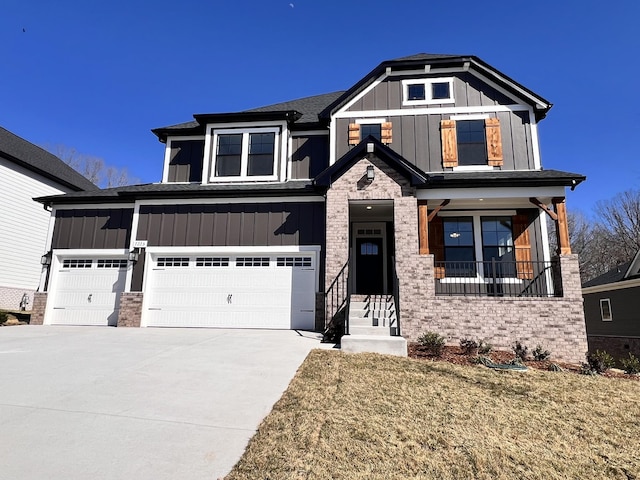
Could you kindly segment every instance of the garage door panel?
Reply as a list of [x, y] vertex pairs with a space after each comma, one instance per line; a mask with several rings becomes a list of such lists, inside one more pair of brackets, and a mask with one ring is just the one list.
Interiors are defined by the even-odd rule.
[[[52, 283], [52, 292], [53, 306], [50, 324], [77, 325], [116, 325], [121, 294], [124, 290], [126, 278], [126, 259], [113, 259], [103, 260], [93, 259], [71, 259], [64, 262], [62, 267], [57, 271]], [[80, 263], [84, 268], [75, 268]], [[111, 266], [105, 268], [105, 263]]]
[[315, 321], [315, 280], [316, 272], [312, 257], [297, 255], [287, 259], [288, 265], [277, 255], [261, 255], [253, 256], [245, 254], [236, 256], [231, 255], [224, 266], [197, 265], [201, 257], [189, 256], [189, 267], [185, 267], [183, 262], [172, 262], [180, 267], [166, 268], [153, 268], [148, 284], [149, 290], [145, 297], [145, 324], [151, 326], [180, 326], [246, 328], [302, 328], [313, 329]]

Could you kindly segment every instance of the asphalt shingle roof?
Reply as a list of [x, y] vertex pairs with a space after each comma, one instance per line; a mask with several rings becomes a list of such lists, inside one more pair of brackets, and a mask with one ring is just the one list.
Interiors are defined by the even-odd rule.
[[302, 98], [248, 110], [245, 112], [256, 112], [279, 111], [295, 110], [301, 113], [302, 117], [296, 121], [296, 124], [313, 123], [318, 123], [318, 114], [334, 101], [342, 95], [345, 91], [339, 91], [330, 93]]
[[605, 273], [582, 284], [583, 288], [596, 286], [603, 285], [620, 281], [624, 279], [624, 277], [632, 262], [630, 261], [619, 265], [613, 269]]
[[43, 149], [0, 127], [0, 156], [4, 157], [28, 169], [75, 190], [95, 190], [98, 188], [86, 178], [66, 164], [59, 158]]

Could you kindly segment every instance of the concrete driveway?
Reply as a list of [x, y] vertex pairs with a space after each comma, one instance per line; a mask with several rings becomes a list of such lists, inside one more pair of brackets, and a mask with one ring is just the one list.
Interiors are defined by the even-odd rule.
[[320, 346], [317, 334], [291, 331], [201, 329], [136, 329], [132, 328], [18, 326], [0, 328], [0, 478], [5, 479], [111, 479], [217, 479], [227, 474], [240, 457], [259, 424], [280, 397], [309, 351]]

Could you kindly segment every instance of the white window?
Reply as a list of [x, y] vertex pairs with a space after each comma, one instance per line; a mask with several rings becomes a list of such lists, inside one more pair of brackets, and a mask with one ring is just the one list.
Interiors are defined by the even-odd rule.
[[600, 299], [600, 303], [601, 319], [603, 321], [612, 321], [612, 313], [610, 299], [606, 298], [608, 299]]
[[97, 259], [97, 268], [127, 268], [128, 261], [125, 259]]
[[402, 81], [403, 91], [403, 105], [416, 105], [435, 104], [454, 103], [453, 78], [434, 78], [432, 79], [408, 79]]
[[276, 127], [267, 128], [235, 129], [228, 129], [212, 130], [212, 145], [210, 181], [255, 181], [278, 180], [278, 175], [280, 151], [278, 147], [280, 142], [280, 129]]
[[268, 267], [270, 264], [270, 257], [236, 257], [236, 267]]
[[67, 259], [63, 261], [63, 268], [66, 269], [92, 268], [92, 259]]
[[196, 257], [196, 267], [225, 267], [229, 266], [229, 257]]
[[159, 257], [157, 260], [157, 267], [189, 267], [189, 257]]

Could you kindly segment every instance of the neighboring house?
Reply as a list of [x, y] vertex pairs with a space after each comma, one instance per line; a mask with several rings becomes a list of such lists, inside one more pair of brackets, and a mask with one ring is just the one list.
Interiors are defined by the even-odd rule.
[[[572, 189], [586, 178], [582, 175], [541, 168], [537, 126], [552, 104], [474, 56], [419, 54], [382, 63], [347, 91], [304, 98], [246, 111], [195, 115], [193, 121], [152, 130], [166, 146], [162, 183], [40, 198], [51, 209], [55, 227], [47, 252], [51, 260], [49, 278], [38, 297], [39, 321], [49, 324], [321, 329], [344, 317], [349, 335], [341, 341], [349, 350], [372, 349], [392, 338], [396, 353], [406, 352], [406, 342], [431, 329], [456, 344], [461, 337], [483, 338], [506, 349], [516, 340], [548, 347], [558, 359], [583, 360], [587, 347], [577, 257], [571, 254], [566, 223], [565, 186]], [[557, 222], [559, 254], [556, 258], [549, 249], [545, 215]]]
[[583, 290], [585, 317], [589, 351], [604, 350], [618, 359], [625, 358], [631, 353], [640, 358], [640, 250], [631, 262], [620, 265], [606, 273], [583, 284]]
[[55, 156], [0, 127], [0, 308], [12, 310], [31, 310], [33, 295], [39, 285], [41, 272], [40, 260], [47, 241], [47, 235], [51, 214], [43, 209], [42, 204], [35, 202], [34, 197], [97, 189], [94, 185]]

